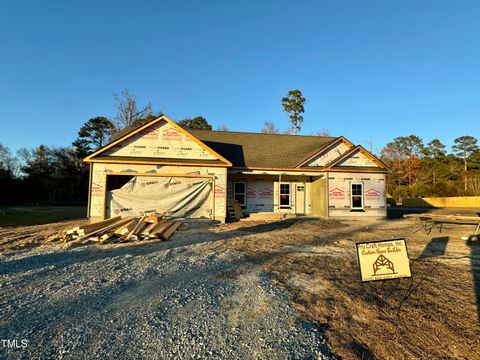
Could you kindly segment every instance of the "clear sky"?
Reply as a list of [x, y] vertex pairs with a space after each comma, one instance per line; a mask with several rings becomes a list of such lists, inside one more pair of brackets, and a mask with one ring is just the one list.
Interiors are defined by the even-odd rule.
[[333, 135], [344, 135], [355, 143], [365, 145], [370, 139], [377, 149], [396, 136], [415, 134], [427, 141], [435, 137], [450, 145], [455, 137], [466, 135], [480, 137], [480, 1], [357, 0], [347, 1], [208, 1], [67, 1], [3, 0], [0, 4], [0, 142], [14, 150], [22, 147], [70, 145], [82, 124], [94, 116], [114, 117], [115, 111], [112, 93], [127, 88], [138, 96], [140, 103], [151, 102], [155, 109], [175, 120], [202, 114], [215, 128], [223, 123], [235, 131], [260, 131], [265, 120], [274, 121], [282, 130], [288, 126], [288, 117], [282, 110], [280, 99], [291, 89], [301, 89], [307, 100], [302, 135], [326, 129]]

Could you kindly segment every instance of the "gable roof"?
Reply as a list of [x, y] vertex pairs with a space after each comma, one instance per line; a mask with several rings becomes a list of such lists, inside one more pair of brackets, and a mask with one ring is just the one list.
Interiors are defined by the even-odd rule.
[[234, 167], [249, 168], [265, 168], [288, 169], [296, 168], [297, 164], [314, 152], [320, 148], [325, 146], [336, 139], [332, 137], [308, 136], [256, 133], [198, 130], [189, 130], [189, 132], [208, 146], [218, 152], [231, 161]]
[[[325, 166], [319, 167], [308, 167], [314, 170], [332, 169], [338, 163], [359, 149], [377, 164], [381, 168], [371, 168], [380, 171], [388, 171], [388, 167], [377, 158], [360, 146], [355, 146], [344, 137], [311, 136], [222, 131], [200, 130], [191, 129], [185, 130], [164, 115], [146, 124], [126, 127], [114, 136], [109, 144], [98, 150], [83, 160], [90, 161], [94, 156], [97, 161], [106, 162], [110, 159], [122, 162], [141, 163], [148, 163], [159, 162], [157, 158], [118, 158], [111, 156], [102, 156], [103, 152], [118, 143], [130, 137], [151, 125], [163, 119], [196, 142], [201, 146], [216, 156], [220, 160], [202, 160], [203, 165], [222, 166], [222, 164], [239, 168], [264, 169], [292, 169], [299, 168], [330, 146], [340, 142], [343, 142], [352, 148]], [[160, 159], [164, 161], [175, 163], [179, 159]]]
[[354, 147], [353, 143], [352, 143], [344, 137], [340, 136], [341, 137], [334, 138], [334, 140], [329, 142], [329, 143], [319, 149], [317, 149], [311, 154], [306, 158], [301, 161], [296, 167], [301, 167], [305, 165], [323, 152], [330, 148], [336, 144], [342, 142], [348, 146], [349, 148]]
[[379, 159], [375, 156], [369, 152], [363, 147], [360, 145], [358, 145], [353, 147], [337, 158], [332, 161], [328, 164], [325, 165], [325, 168], [332, 168], [334, 167], [341, 162], [357, 152], [360, 152], [379, 166], [380, 169], [384, 170], [388, 169], [387, 165], [385, 164]]
[[[127, 127], [120, 132], [106, 145], [83, 159], [86, 162], [94, 161], [94, 158], [104, 162], [106, 159], [100, 155], [117, 144], [131, 137], [141, 131], [161, 121], [163, 121], [169, 124], [179, 132], [183, 134], [191, 140], [196, 143], [205, 150], [217, 158], [217, 160], [212, 161], [224, 163], [225, 166], [230, 166], [233, 164], [221, 155], [203, 143], [198, 139], [171, 120], [165, 115], [161, 115], [155, 119], [144, 124], [139, 124], [141, 125]], [[113, 160], [114, 156], [109, 156], [108, 158]]]

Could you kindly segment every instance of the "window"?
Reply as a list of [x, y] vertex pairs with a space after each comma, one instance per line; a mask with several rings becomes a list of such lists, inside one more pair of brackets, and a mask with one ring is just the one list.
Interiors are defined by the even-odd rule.
[[234, 193], [233, 197], [238, 201], [240, 206], [246, 206], [246, 182], [242, 181], [243, 182], [234, 182]]
[[352, 183], [351, 186], [351, 208], [354, 209], [363, 209], [363, 184], [359, 183]]
[[280, 207], [290, 207], [290, 184], [286, 183], [282, 184], [280, 184]]

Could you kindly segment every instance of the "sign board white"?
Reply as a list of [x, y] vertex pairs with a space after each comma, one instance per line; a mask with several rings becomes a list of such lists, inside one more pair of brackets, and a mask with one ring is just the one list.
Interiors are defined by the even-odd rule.
[[379, 240], [356, 243], [356, 247], [362, 282], [400, 278], [411, 277], [410, 265], [406, 243], [404, 238], [399, 239], [385, 240]]

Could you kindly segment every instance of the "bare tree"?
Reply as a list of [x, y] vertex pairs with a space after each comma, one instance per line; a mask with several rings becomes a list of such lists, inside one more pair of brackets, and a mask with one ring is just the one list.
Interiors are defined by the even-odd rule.
[[118, 128], [121, 128], [137, 124], [142, 121], [146, 120], [150, 120], [153, 116], [152, 107], [150, 103], [140, 108], [139, 107], [137, 101], [137, 97], [130, 93], [128, 89], [125, 89], [119, 93], [121, 94], [113, 93], [116, 104], [115, 105], [117, 109], [117, 114], [115, 118]]
[[290, 127], [286, 129], [283, 132], [283, 134], [288, 135], [296, 135], [296, 130], [292, 127]]
[[261, 131], [262, 133], [273, 134], [278, 134], [280, 131], [274, 123], [270, 121], [265, 121], [264, 125]]
[[225, 124], [221, 124], [221, 125], [217, 127], [217, 131], [230, 131], [230, 130]]
[[372, 140], [368, 140], [367, 143], [369, 150], [369, 152], [373, 154], [373, 142]]
[[0, 173], [9, 173], [12, 177], [15, 173], [17, 165], [16, 160], [14, 156], [12, 156], [10, 149], [2, 144], [0, 144]]
[[323, 129], [312, 134], [316, 136], [320, 136], [329, 137], [330, 135], [330, 133], [328, 129], [323, 128]]

